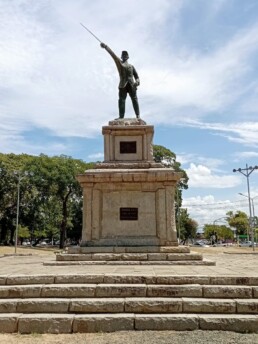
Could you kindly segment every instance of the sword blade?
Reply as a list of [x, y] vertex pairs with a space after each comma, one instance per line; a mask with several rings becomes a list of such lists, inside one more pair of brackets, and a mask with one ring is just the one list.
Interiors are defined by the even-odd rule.
[[92, 32], [84, 25], [81, 23], [79, 24], [85, 29], [96, 39], [101, 43], [102, 43], [100, 39]]

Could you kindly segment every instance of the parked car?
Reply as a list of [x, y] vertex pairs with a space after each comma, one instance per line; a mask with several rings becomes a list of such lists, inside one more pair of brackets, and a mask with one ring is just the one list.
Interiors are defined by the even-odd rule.
[[[245, 241], [247, 242], [243, 242], [239, 243], [239, 247], [252, 247], [252, 241]], [[257, 246], [257, 244], [258, 243], [254, 242], [254, 245]]]

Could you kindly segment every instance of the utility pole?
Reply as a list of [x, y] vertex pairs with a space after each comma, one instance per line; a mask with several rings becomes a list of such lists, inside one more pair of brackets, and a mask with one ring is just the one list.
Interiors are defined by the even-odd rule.
[[[252, 229], [252, 242], [253, 252], [254, 250], [254, 228], [252, 224], [252, 214], [251, 203], [250, 192], [249, 177], [254, 170], [258, 169], [258, 166], [253, 166], [255, 167], [249, 166], [248, 168], [248, 164], [246, 164], [246, 168], [243, 168], [233, 169], [233, 172], [238, 172], [245, 176], [247, 179], [248, 200], [249, 202], [249, 228]], [[248, 235], [248, 240], [249, 238], [249, 233]]]

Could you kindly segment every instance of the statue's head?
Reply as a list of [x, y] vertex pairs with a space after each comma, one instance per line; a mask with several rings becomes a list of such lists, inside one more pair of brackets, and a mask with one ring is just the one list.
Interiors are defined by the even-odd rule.
[[124, 63], [129, 57], [129, 55], [127, 51], [122, 51], [121, 58], [121, 59]]

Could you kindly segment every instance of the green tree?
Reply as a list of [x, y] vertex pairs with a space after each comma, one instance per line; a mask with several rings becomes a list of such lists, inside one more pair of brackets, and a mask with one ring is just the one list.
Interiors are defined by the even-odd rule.
[[[0, 154], [0, 176], [1, 174], [0, 183], [0, 242], [7, 243], [7, 239], [8, 241], [13, 244], [14, 240], [15, 227], [17, 210], [17, 189], [18, 181], [17, 176], [18, 170], [21, 174], [24, 172], [23, 168], [25, 163], [30, 159], [30, 156], [23, 154], [19, 155], [11, 154]], [[20, 184], [20, 216], [22, 222], [23, 210], [23, 205], [29, 201], [30, 193], [30, 186], [28, 182], [27, 178], [24, 178]]]
[[82, 193], [80, 185], [76, 180], [76, 175], [83, 173], [88, 166], [85, 162], [66, 156], [61, 156], [49, 157], [43, 154], [31, 161], [28, 167], [33, 173], [33, 180], [40, 194], [41, 204], [48, 206], [49, 203], [57, 202], [60, 209], [60, 214], [61, 214], [59, 227], [60, 229], [60, 248], [63, 248], [67, 235], [67, 231], [71, 226], [71, 204], [78, 198], [82, 198]]
[[204, 227], [204, 234], [205, 238], [209, 240], [211, 237], [211, 236], [215, 235], [217, 239], [218, 240], [222, 240], [233, 239], [234, 237], [234, 235], [231, 229], [228, 227], [224, 225], [205, 224]]
[[180, 239], [182, 239], [184, 243], [188, 240], [191, 239], [191, 240], [195, 238], [196, 236], [198, 225], [198, 223], [193, 219], [189, 216], [187, 209], [181, 208], [180, 211]]
[[180, 195], [179, 195], [181, 198], [181, 190], [184, 189], [188, 189], [188, 184], [187, 184], [189, 179], [187, 175], [186, 171], [181, 168], [181, 163], [176, 160], [176, 154], [167, 148], [163, 146], [159, 145], [153, 145], [153, 153], [154, 161], [160, 163], [164, 164], [167, 167], [173, 168], [176, 172], [180, 172], [182, 175], [180, 182], [178, 184], [178, 191], [180, 191]]
[[18, 230], [18, 235], [22, 245], [23, 242], [25, 238], [26, 239], [30, 238], [31, 235], [30, 234], [29, 228], [24, 226], [19, 225]]
[[[80, 185], [76, 180], [76, 175], [83, 172], [88, 168], [92, 168], [94, 164], [88, 164], [80, 160], [65, 156], [61, 156], [49, 157], [45, 155], [37, 156], [6, 154], [0, 154], [0, 242], [7, 243], [8, 240], [13, 243], [16, 222], [17, 206], [17, 175], [13, 172], [18, 171], [23, 174], [30, 171], [30, 176], [24, 176], [20, 183], [20, 201], [19, 222], [21, 226], [28, 227], [32, 238], [39, 240], [44, 237], [55, 238], [60, 235], [60, 246], [63, 247], [66, 237], [77, 237], [81, 235], [81, 226], [79, 234], [79, 227], [81, 220], [74, 219], [74, 216], [81, 215], [82, 199], [82, 193]], [[76, 235], [72, 234], [75, 226]]]
[[234, 211], [230, 211], [226, 213], [227, 217], [227, 221], [230, 226], [236, 229], [236, 234], [239, 235], [243, 235], [247, 234], [249, 226], [249, 222], [247, 214], [241, 211], [236, 211], [236, 213], [232, 212]]

